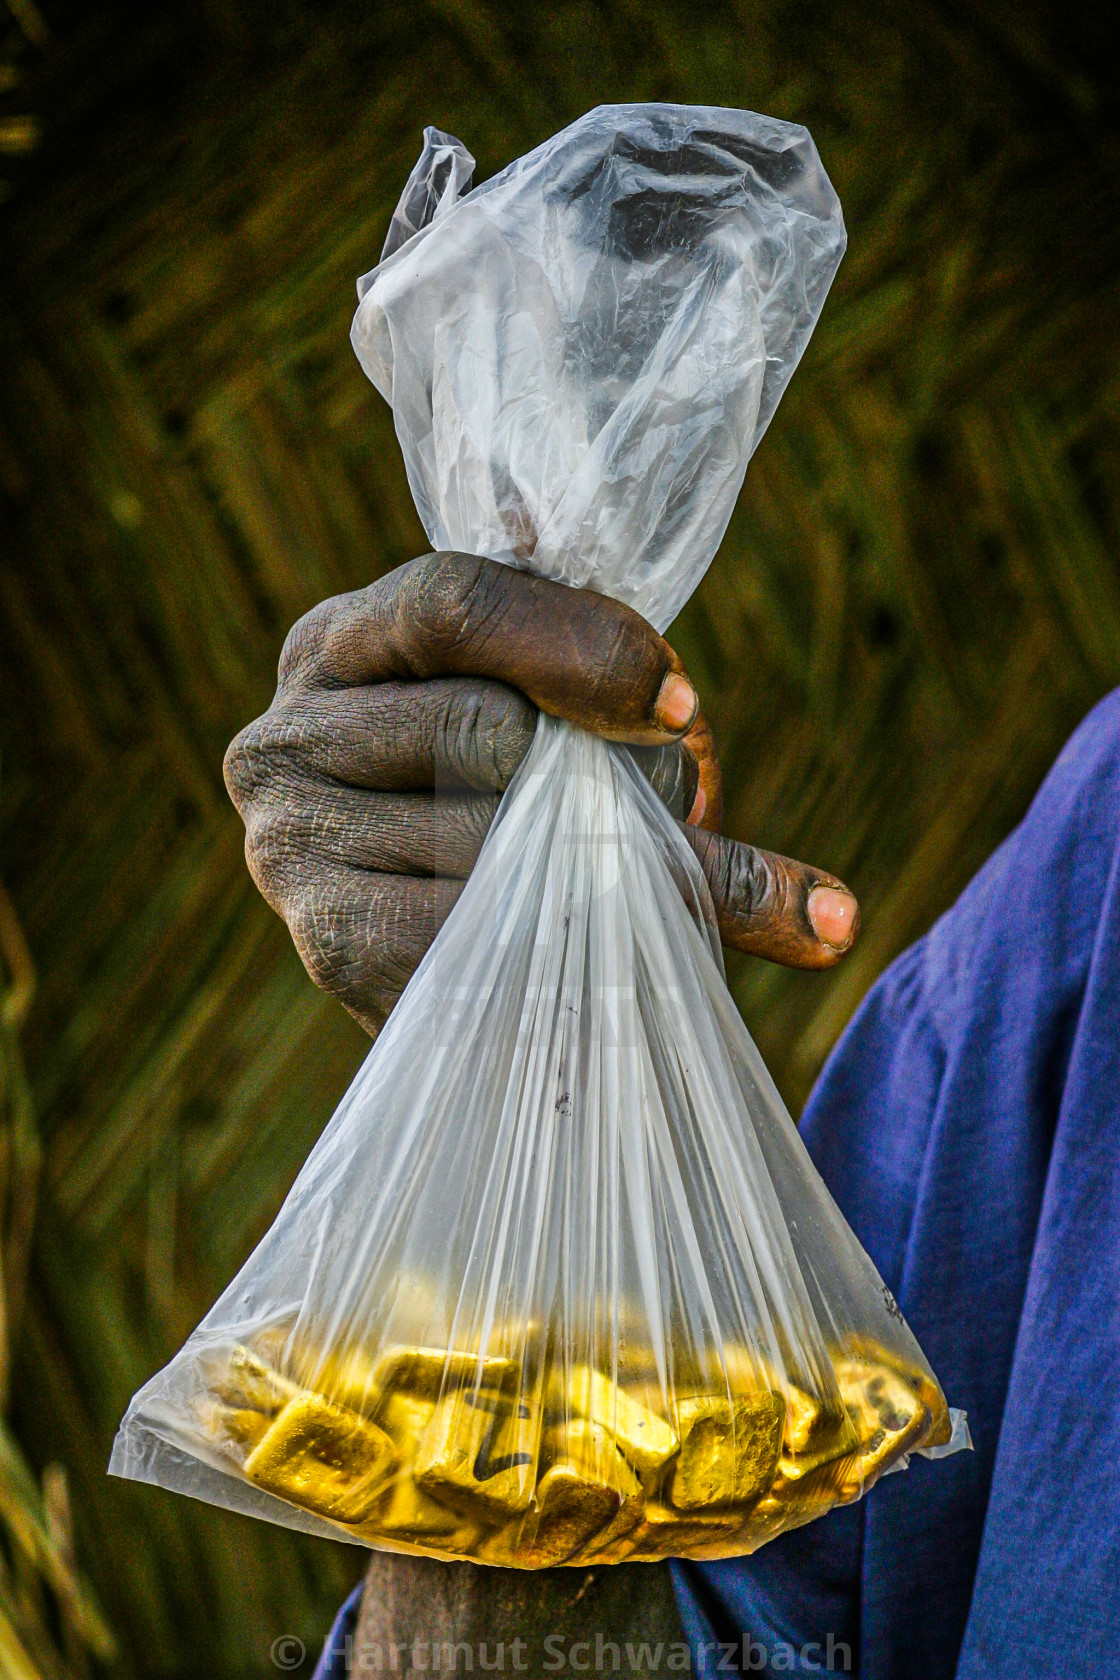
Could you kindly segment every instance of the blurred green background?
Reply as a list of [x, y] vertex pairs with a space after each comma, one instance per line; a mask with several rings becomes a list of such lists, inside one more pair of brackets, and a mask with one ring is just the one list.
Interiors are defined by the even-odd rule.
[[178, 0], [175, 5], [0, 3], [0, 1204], [4, 1240], [0, 1367], [9, 1418], [0, 1440], [0, 1676], [245, 1677], [273, 1674], [268, 1645], [284, 1632], [315, 1646], [363, 1556], [104, 1476], [113, 1429], [134, 1388], [173, 1352], [261, 1233], [365, 1050], [358, 1028], [314, 989], [248, 877], [220, 766], [230, 736], [268, 703], [282, 635], [303, 610], [424, 550], [387, 413], [349, 352], [354, 277], [371, 265], [428, 121], [461, 135], [487, 175], [600, 100], [667, 99], [748, 106], [808, 124], [844, 204], [851, 245], [813, 343], [752, 466], [731, 530], [706, 581], [671, 634], [698, 682], [724, 759], [728, 830], [838, 871], [864, 905], [863, 943], [837, 974], [809, 976], [735, 962], [735, 994], [793, 1110], [875, 974], [939, 914], [1018, 818], [1070, 729], [1120, 677], [1120, 192], [1120, 125], [1105, 6], [778, 0], [684, 6], [666, 0], [500, 5], [479, 0]]

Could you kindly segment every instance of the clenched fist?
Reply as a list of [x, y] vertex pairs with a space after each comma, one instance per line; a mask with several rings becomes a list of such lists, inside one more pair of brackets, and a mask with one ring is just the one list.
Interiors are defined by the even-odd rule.
[[282, 652], [275, 701], [230, 744], [225, 763], [227, 787], [246, 825], [246, 856], [257, 886], [285, 920], [312, 979], [340, 1000], [372, 1035], [380, 1028], [456, 899], [474, 864], [505, 787], [530, 746], [539, 709], [635, 748], [651, 782], [683, 825], [708, 878], [724, 943], [795, 967], [827, 968], [851, 946], [858, 930], [858, 907], [846, 887], [822, 871], [719, 836], [719, 770], [693, 687], [670, 645], [632, 609], [594, 592], [567, 588], [474, 556], [443, 552], [414, 560], [363, 590], [323, 602], [294, 626]]

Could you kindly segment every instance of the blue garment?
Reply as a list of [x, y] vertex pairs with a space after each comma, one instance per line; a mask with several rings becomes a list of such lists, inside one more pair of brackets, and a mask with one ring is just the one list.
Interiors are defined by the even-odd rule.
[[929, 935], [901, 957], [872, 990], [829, 1061], [805, 1113], [802, 1130], [819, 1171], [898, 1300], [953, 1404], [967, 1409], [976, 1449], [887, 1478], [864, 1500], [774, 1542], [750, 1559], [674, 1566], [681, 1610], [703, 1674], [720, 1673], [718, 1640], [739, 1650], [721, 1672], [772, 1666], [823, 1672], [829, 1634], [838, 1670], [845, 1642], [862, 1680], [1106, 1680], [1120, 1671], [1120, 690], [1092, 711], [1064, 750], [1023, 822]]
[[337, 1614], [313, 1673], [312, 1680], [345, 1680], [355, 1666], [351, 1659], [354, 1637], [362, 1600], [364, 1582], [360, 1582], [345, 1601]]

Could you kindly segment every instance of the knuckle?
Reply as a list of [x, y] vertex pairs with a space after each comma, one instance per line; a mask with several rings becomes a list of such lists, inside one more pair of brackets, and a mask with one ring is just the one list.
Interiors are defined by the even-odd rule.
[[618, 677], [620, 672], [630, 673], [634, 665], [633, 635], [624, 617], [618, 614], [608, 617], [605, 611], [601, 618], [599, 646], [590, 650], [591, 656], [584, 660], [584, 678], [589, 699], [596, 712], [609, 716], [619, 686]]
[[736, 856], [737, 849], [734, 842], [717, 842], [714, 847], [716, 880], [719, 899], [725, 908], [739, 915], [749, 916], [754, 913], [756, 906], [755, 884], [750, 868]]
[[772, 891], [772, 883], [765, 856], [751, 845], [729, 839], [708, 831], [692, 829], [691, 836], [718, 907], [725, 916], [741, 921], [752, 921], [768, 913]]
[[609, 625], [609, 638], [605, 651], [600, 675], [603, 680], [609, 678], [610, 673], [621, 668], [630, 668], [640, 659], [646, 648], [645, 626], [642, 620], [635, 614], [616, 613]]
[[593, 613], [585, 606], [571, 628], [578, 642], [573, 649], [580, 670], [585, 702], [590, 711], [615, 727], [645, 726], [669, 663], [670, 654], [662, 638], [641, 616], [618, 601], [596, 600]]
[[246, 827], [245, 851], [246, 861], [253, 879], [270, 903], [283, 904], [296, 855], [292, 821], [277, 811], [265, 816], [253, 816]]
[[407, 912], [406, 893], [372, 879], [367, 883], [343, 885], [332, 879], [301, 892], [288, 922], [294, 943], [311, 980], [322, 990], [341, 1002], [361, 1019], [385, 1017], [431, 940]]
[[774, 892], [774, 876], [763, 853], [739, 840], [731, 840], [729, 849], [735, 897], [741, 903], [743, 916], [758, 916], [769, 909]]
[[330, 597], [318, 603], [294, 624], [285, 638], [278, 665], [278, 692], [295, 685], [330, 685], [332, 665], [351, 639], [360, 634], [360, 627], [370, 619], [379, 596], [379, 586], [376, 582], [361, 590]]
[[743, 918], [755, 918], [771, 910], [774, 894], [774, 880], [765, 855], [752, 845], [736, 841], [723, 841], [722, 850], [726, 861], [728, 902]]
[[343, 996], [353, 990], [360, 953], [356, 946], [353, 921], [339, 904], [332, 904], [327, 895], [310, 889], [300, 894], [288, 919], [289, 929], [301, 959], [310, 977], [319, 988], [332, 995]]
[[473, 785], [472, 770], [476, 768], [475, 741], [480, 697], [474, 685], [464, 688], [458, 685], [450, 689], [436, 719], [435, 742], [435, 764], [442, 767], [455, 779], [461, 779]]
[[497, 569], [496, 564], [481, 557], [457, 552], [438, 552], [412, 562], [404, 586], [397, 595], [396, 608], [399, 627], [408, 640], [422, 666], [431, 653], [448, 654], [469, 638], [478, 613], [478, 604], [490, 572]]
[[473, 787], [488, 790], [504, 788], [521, 762], [532, 739], [538, 717], [536, 706], [518, 691], [496, 683], [459, 684], [450, 690], [437, 722], [436, 758], [453, 778]]
[[251, 801], [260, 783], [262, 768], [261, 739], [263, 720], [259, 717], [239, 732], [226, 750], [223, 762], [223, 773], [229, 796], [240, 813]]
[[319, 988], [342, 1003], [367, 1029], [375, 1032], [391, 1010], [459, 894], [458, 882], [436, 882], [428, 889], [374, 877], [363, 879], [333, 876], [305, 887], [294, 901], [287, 920], [296, 948], [310, 977]]
[[486, 764], [493, 766], [495, 786], [504, 789], [525, 757], [537, 728], [540, 713], [531, 701], [517, 690], [504, 688], [487, 691], [480, 710], [476, 741]]
[[287, 782], [306, 744], [308, 733], [307, 721], [295, 706], [275, 705], [241, 730], [228, 747], [223, 763], [223, 771], [228, 792], [235, 806], [243, 815], [280, 783]]
[[310, 664], [321, 650], [327, 634], [334, 600], [317, 604], [289, 629], [283, 644], [278, 665], [278, 681], [282, 688]]

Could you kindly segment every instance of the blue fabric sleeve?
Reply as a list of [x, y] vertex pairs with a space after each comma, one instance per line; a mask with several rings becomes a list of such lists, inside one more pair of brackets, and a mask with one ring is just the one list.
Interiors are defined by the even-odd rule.
[[348, 1680], [352, 1667], [350, 1655], [362, 1599], [364, 1582], [360, 1582], [342, 1605], [331, 1628], [311, 1680]]
[[835, 1050], [804, 1115], [802, 1132], [824, 1179], [901, 1305], [953, 1404], [967, 1408], [977, 1450], [885, 1479], [859, 1507], [837, 1512], [744, 1560], [708, 1566], [677, 1565], [678, 1594], [694, 1643], [751, 1638], [800, 1646], [852, 1634], [854, 1670], [868, 1680], [1038, 1680], [1120, 1673], [1120, 1416], [1111, 1397], [1120, 1391], [1120, 844], [1120, 693], [1093, 711], [1065, 749], [1024, 820], [943, 920], [880, 979]]

